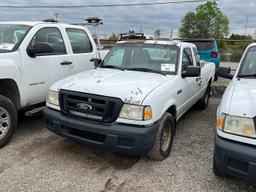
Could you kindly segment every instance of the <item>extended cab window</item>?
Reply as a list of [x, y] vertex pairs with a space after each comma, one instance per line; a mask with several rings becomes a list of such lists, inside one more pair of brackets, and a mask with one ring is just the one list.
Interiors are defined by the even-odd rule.
[[53, 50], [53, 52], [46, 55], [57, 55], [66, 54], [66, 50], [63, 38], [62, 37], [61, 33], [58, 28], [52, 27], [46, 27], [48, 28], [43, 28], [38, 31], [34, 36], [31, 41], [28, 47], [31, 48], [33, 48], [35, 44], [40, 43], [48, 43], [52, 46]]
[[187, 65], [188, 66], [192, 66], [194, 65], [193, 62], [192, 52], [190, 48], [186, 48], [183, 50], [182, 59], [182, 70], [186, 70]]
[[73, 53], [77, 54], [80, 53], [89, 53], [93, 51], [93, 49], [89, 38], [85, 31], [80, 29], [76, 29], [68, 28], [66, 31], [72, 47]]

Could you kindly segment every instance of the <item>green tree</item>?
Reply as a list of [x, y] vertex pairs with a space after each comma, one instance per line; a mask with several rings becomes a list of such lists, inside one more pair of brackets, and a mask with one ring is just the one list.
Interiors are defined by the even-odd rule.
[[181, 23], [181, 27], [179, 31], [182, 38], [213, 38], [217, 39], [222, 38], [228, 35], [229, 31], [229, 21], [227, 17], [221, 11], [218, 7], [216, 1], [214, 0], [210, 0], [204, 4], [200, 5], [197, 7], [195, 12], [188, 12], [182, 19]]
[[118, 40], [118, 36], [114, 33], [107, 39], [113, 41], [117, 41]]
[[246, 35], [232, 34], [229, 39], [232, 40], [241, 40], [248, 41], [252, 41], [253, 39], [251, 35]]
[[154, 33], [155, 38], [160, 38], [161, 34], [161, 30], [160, 29], [156, 29]]

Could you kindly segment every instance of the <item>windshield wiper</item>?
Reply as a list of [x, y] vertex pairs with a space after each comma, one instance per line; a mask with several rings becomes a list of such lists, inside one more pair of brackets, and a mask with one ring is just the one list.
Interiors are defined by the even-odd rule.
[[116, 69], [124, 71], [126, 69], [112, 65], [101, 65], [100, 68], [109, 68]]
[[238, 75], [239, 78], [254, 77], [256, 77], [256, 73], [254, 74], [243, 74], [245, 75], [241, 74], [243, 75]]
[[160, 71], [154, 70], [155, 69], [143, 68], [127, 68], [127, 70], [137, 71], [148, 72], [156, 73], [166, 76], [166, 74]]

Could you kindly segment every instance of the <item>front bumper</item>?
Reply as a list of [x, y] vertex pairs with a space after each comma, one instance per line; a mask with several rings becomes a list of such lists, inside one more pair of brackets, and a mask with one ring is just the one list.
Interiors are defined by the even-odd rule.
[[232, 175], [247, 180], [252, 183], [256, 183], [256, 147], [254, 146], [249, 145], [229, 140], [224, 139], [220, 137], [215, 132], [215, 158], [216, 166], [223, 172], [229, 175]]
[[110, 124], [106, 124], [85, 120], [80, 119], [72, 116], [65, 115], [58, 111], [46, 107], [43, 112], [45, 121], [48, 129], [54, 132], [59, 135], [75, 140], [82, 143], [89, 144], [103, 148], [111, 151], [129, 154], [134, 155], [143, 155], [152, 149], [155, 139], [157, 130], [159, 125], [156, 123], [149, 127], [139, 127], [132, 125], [117, 124], [117, 123]]

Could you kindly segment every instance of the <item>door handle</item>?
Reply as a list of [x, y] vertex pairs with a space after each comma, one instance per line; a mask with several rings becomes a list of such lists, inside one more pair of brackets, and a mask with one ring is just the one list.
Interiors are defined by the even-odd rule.
[[73, 63], [70, 61], [64, 61], [59, 64], [63, 65], [71, 65]]
[[197, 81], [201, 80], [201, 77], [197, 77], [199, 78], [196, 78], [196, 82]]

